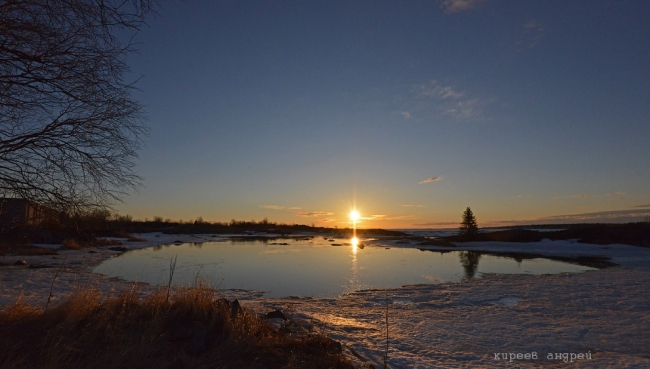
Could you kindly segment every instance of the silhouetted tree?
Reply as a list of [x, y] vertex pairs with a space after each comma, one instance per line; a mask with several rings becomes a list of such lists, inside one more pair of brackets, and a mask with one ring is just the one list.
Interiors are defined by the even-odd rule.
[[128, 36], [140, 29], [156, 0], [0, 0], [0, 196], [25, 198], [61, 210], [75, 211], [107, 208], [128, 190], [136, 188], [141, 180], [134, 170], [134, 162], [145, 131], [142, 105], [131, 97], [133, 85], [124, 81], [124, 74], [129, 71], [124, 57], [134, 50]]
[[470, 207], [467, 207], [462, 216], [462, 221], [459, 228], [460, 232], [460, 235], [470, 238], [478, 234], [479, 230], [475, 217]]

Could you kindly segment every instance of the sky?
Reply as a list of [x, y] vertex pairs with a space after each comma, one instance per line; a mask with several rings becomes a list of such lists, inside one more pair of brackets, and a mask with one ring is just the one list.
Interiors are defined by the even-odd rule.
[[650, 1], [423, 0], [419, 1], [164, 1], [148, 25], [135, 38], [140, 52], [129, 56], [130, 80], [138, 79], [135, 97], [146, 106], [149, 132], [136, 169], [144, 177], [143, 187], [116, 206], [117, 212], [142, 219], [158, 216], [175, 220], [201, 217], [207, 221], [254, 220], [347, 227], [352, 207], [361, 213], [360, 228], [456, 228], [466, 207], [471, 207], [481, 227], [515, 224], [642, 220], [650, 214], [650, 42]]

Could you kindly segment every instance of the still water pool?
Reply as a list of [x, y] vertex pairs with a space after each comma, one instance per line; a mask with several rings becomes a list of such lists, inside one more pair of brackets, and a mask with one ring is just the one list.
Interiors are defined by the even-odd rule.
[[408, 248], [356, 247], [346, 243], [350, 240], [340, 240], [329, 241], [320, 237], [307, 239], [283, 239], [271, 241], [245, 241], [225, 240], [221, 242], [188, 243], [177, 245], [168, 245], [126, 252], [120, 256], [106, 261], [96, 267], [93, 272], [132, 281], [144, 282], [154, 285], [167, 285], [171, 259], [178, 257], [173, 280], [175, 285], [192, 285], [197, 277], [220, 289], [238, 289], [264, 291], [266, 297], [306, 296], [321, 297], [335, 297], [360, 289], [398, 287], [409, 284], [453, 282], [480, 277], [481, 273], [510, 273], [540, 274], [587, 271], [593, 268], [545, 259], [530, 259], [519, 261], [510, 258], [459, 251], [441, 253]]

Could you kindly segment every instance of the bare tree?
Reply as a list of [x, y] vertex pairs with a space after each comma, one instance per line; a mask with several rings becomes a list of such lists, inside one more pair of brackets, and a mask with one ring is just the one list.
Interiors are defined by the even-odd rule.
[[0, 0], [0, 196], [26, 198], [61, 210], [78, 211], [107, 208], [128, 191], [138, 187], [142, 179], [134, 172], [134, 162], [147, 130], [143, 123], [143, 106], [131, 97], [134, 86], [123, 79], [129, 70], [124, 57], [134, 51], [131, 37], [144, 25], [146, 16], [152, 13], [155, 0]]

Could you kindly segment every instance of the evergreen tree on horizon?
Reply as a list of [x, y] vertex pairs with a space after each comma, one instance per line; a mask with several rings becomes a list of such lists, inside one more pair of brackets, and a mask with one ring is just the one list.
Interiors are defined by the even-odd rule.
[[470, 207], [467, 207], [462, 216], [462, 221], [459, 228], [461, 235], [469, 237], [474, 236], [478, 234], [479, 230], [476, 219]]

